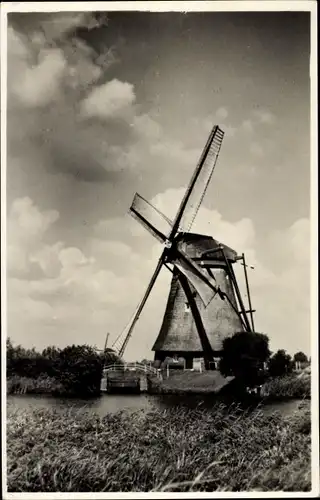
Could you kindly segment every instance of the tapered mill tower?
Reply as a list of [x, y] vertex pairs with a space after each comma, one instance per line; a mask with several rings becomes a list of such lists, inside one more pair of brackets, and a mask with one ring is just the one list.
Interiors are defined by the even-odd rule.
[[236, 262], [236, 252], [223, 245], [224, 252], [220, 251], [220, 243], [210, 237], [191, 233], [187, 233], [181, 236], [181, 240], [189, 256], [199, 264], [204, 271], [215, 278], [215, 282], [222, 292], [228, 296], [230, 300], [222, 300], [220, 295], [216, 294], [208, 304], [204, 304], [193, 285], [187, 284], [176, 268], [174, 269], [165, 312], [159, 334], [152, 349], [155, 353], [155, 360], [164, 361], [166, 357], [181, 357], [185, 359], [187, 368], [192, 368], [194, 358], [205, 358], [205, 352], [212, 351], [212, 357], [219, 357], [221, 352], [223, 339], [243, 330], [243, 325], [237, 311], [236, 295], [229, 273], [229, 267]]
[[[174, 220], [169, 219], [140, 195], [136, 194], [129, 211], [164, 247], [156, 268], [143, 297], [134, 314], [132, 319], [113, 345], [122, 357], [136, 324], [163, 266], [172, 273], [172, 280], [163, 321], [153, 347], [155, 358], [160, 364], [166, 357], [176, 356], [185, 358], [186, 368], [192, 368], [194, 358], [204, 358], [206, 369], [221, 352], [223, 339], [241, 331], [254, 331], [249, 289], [246, 275], [247, 290], [249, 301], [249, 311], [245, 308], [233, 268], [236, 261], [240, 259], [246, 269], [244, 256], [238, 258], [235, 251], [217, 241], [211, 236], [191, 233], [190, 230], [198, 211], [213, 173], [225, 133], [216, 125], [211, 132]], [[251, 314], [251, 322], [247, 314]]]

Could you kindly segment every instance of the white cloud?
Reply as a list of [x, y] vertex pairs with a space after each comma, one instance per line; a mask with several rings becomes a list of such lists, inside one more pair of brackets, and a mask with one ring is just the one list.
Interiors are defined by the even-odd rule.
[[61, 13], [57, 12], [54, 16], [50, 15], [42, 18], [41, 27], [45, 35], [46, 39], [51, 41], [59, 39], [68, 33], [74, 31], [77, 27], [82, 26], [92, 27], [94, 24], [99, 25], [101, 24], [93, 17], [92, 13], [62, 12]]
[[8, 214], [7, 233], [7, 241], [8, 267], [9, 271], [15, 274], [25, 274], [29, 271], [30, 264], [35, 262], [39, 259], [40, 264], [42, 268], [46, 265], [44, 261], [46, 252], [48, 251], [42, 241], [43, 236], [50, 226], [58, 220], [60, 214], [55, 210], [49, 210], [42, 212], [38, 208], [29, 197], [14, 200]]
[[81, 114], [89, 118], [96, 117], [103, 119], [113, 117], [122, 116], [126, 114], [135, 100], [135, 96], [133, 86], [132, 84], [114, 79], [113, 80], [93, 89], [86, 99], [81, 102]]
[[86, 259], [82, 252], [77, 248], [72, 247], [74, 248], [64, 248], [60, 250], [59, 255], [59, 259], [64, 269], [65, 268], [71, 268], [73, 269], [79, 267], [77, 266], [82, 266], [88, 263], [88, 259]]
[[224, 107], [222, 107], [217, 110], [215, 115], [216, 117], [216, 118], [224, 120], [225, 119], [228, 117], [228, 112], [226, 108]]
[[56, 210], [49, 210], [42, 212], [38, 208], [29, 197], [17, 199], [13, 202], [9, 215], [10, 222], [9, 227], [9, 237], [12, 235], [18, 238], [33, 238], [38, 237], [44, 233], [48, 229], [50, 225], [57, 221], [59, 214]]
[[26, 67], [21, 80], [15, 82], [11, 89], [15, 96], [19, 98], [24, 105], [32, 107], [44, 106], [54, 101], [57, 97], [59, 93], [62, 80], [66, 66], [66, 62], [63, 55], [62, 51], [58, 49], [51, 50], [49, 51], [41, 51], [39, 58], [39, 64], [32, 68]]
[[166, 136], [166, 132], [151, 115], [140, 113], [136, 105], [135, 89], [132, 83], [115, 79], [108, 81], [105, 69], [115, 61], [109, 47], [104, 47], [98, 55], [93, 48], [75, 36], [73, 28], [90, 23], [91, 16], [68, 16], [59, 15], [40, 20], [27, 37], [9, 26], [8, 61], [9, 98], [8, 103], [9, 114], [8, 129], [8, 167], [12, 170], [29, 173], [35, 178], [34, 189], [43, 182], [43, 191], [48, 189], [53, 199], [55, 192], [63, 191], [70, 179], [62, 176], [70, 175], [79, 181], [107, 182], [109, 173], [120, 172], [122, 176], [133, 170], [151, 176], [153, 168], [165, 164], [167, 173], [171, 164], [178, 173], [178, 168], [197, 160], [199, 150], [188, 150], [178, 141]]
[[263, 124], [270, 125], [271, 125], [275, 122], [276, 118], [274, 114], [270, 111], [267, 109], [255, 109], [252, 114], [257, 121]]

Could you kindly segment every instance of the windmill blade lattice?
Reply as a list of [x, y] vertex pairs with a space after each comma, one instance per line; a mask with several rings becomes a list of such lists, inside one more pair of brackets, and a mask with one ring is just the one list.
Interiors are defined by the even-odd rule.
[[186, 195], [190, 191], [188, 199], [179, 222], [179, 228], [181, 231], [188, 232], [190, 231], [205, 195], [215, 167], [221, 147], [224, 135], [224, 132], [217, 126], [215, 126], [199, 161], [195, 174], [196, 180], [192, 179], [187, 190]]

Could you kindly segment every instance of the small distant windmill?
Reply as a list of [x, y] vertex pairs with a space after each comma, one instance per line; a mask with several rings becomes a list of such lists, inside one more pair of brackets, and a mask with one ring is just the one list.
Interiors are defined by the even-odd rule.
[[[214, 125], [174, 220], [170, 220], [156, 208], [138, 194], [134, 198], [129, 212], [165, 247], [145, 293], [130, 323], [115, 341], [113, 347], [119, 345], [118, 354], [122, 356], [141, 313], [163, 266], [172, 271], [172, 281], [162, 325], [158, 336], [152, 349], [155, 353], [155, 359], [161, 362], [168, 356], [184, 357], [187, 368], [192, 368], [194, 358], [203, 357], [207, 369], [213, 360], [221, 352], [223, 339], [240, 331], [254, 331], [253, 317], [244, 255], [238, 257], [235, 251], [211, 237], [190, 232], [191, 228], [204, 197], [215, 167], [225, 133], [218, 127]], [[238, 260], [243, 261], [250, 309], [246, 310], [232, 265]]]

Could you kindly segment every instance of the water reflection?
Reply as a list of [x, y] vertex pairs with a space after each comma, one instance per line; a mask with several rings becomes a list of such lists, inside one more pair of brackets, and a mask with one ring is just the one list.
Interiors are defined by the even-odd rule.
[[[164, 395], [160, 396], [148, 395], [117, 395], [107, 394], [97, 398], [89, 399], [75, 399], [61, 398], [31, 395], [11, 395], [7, 397], [7, 406], [13, 409], [31, 409], [53, 408], [57, 411], [64, 412], [67, 408], [71, 411], [91, 411], [103, 416], [108, 413], [113, 413], [123, 410], [131, 412], [139, 410], [166, 409], [170, 407], [183, 406], [190, 408], [202, 407], [203, 408], [212, 408], [216, 401], [212, 396], [196, 396]], [[287, 402], [282, 402], [265, 405], [263, 408], [264, 413], [270, 414], [274, 411], [279, 411], [283, 414], [288, 414], [299, 408], [300, 400], [292, 400]]]

